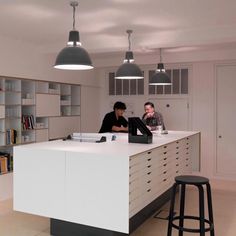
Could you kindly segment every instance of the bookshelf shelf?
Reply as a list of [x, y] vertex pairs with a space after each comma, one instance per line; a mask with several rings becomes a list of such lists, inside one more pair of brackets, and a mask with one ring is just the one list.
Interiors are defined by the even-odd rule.
[[49, 128], [36, 128], [33, 130], [47, 130]]
[[11, 90], [6, 90], [5, 93], [21, 93], [21, 91]]
[[5, 120], [6, 119], [10, 119], [8, 120], [15, 119], [21, 119], [21, 117], [17, 116], [6, 116]]

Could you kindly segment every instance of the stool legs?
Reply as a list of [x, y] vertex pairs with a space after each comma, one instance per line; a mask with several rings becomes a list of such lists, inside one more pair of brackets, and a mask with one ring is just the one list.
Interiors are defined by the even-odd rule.
[[[179, 225], [180, 229], [183, 228], [184, 224], [184, 216], [185, 200], [185, 188], [186, 188], [185, 184], [182, 184], [181, 187], [180, 203], [180, 214]], [[179, 236], [183, 236], [183, 231], [179, 231]]]
[[205, 225], [204, 218], [205, 220], [204, 207], [204, 190], [202, 186], [198, 186], [199, 192], [199, 209], [200, 225], [200, 236], [205, 236]]
[[211, 188], [209, 183], [206, 184], [207, 190], [207, 194], [208, 208], [209, 220], [212, 224], [212, 229], [210, 231], [210, 236], [215, 236], [214, 229], [213, 213], [212, 203]]
[[168, 232], [167, 236], [171, 236], [172, 234], [172, 223], [174, 215], [175, 198], [176, 190], [178, 185], [175, 182], [174, 185], [172, 187], [171, 199], [170, 206], [169, 217], [168, 228]]
[[[168, 229], [167, 236], [172, 236], [172, 228], [178, 229], [178, 236], [183, 236], [184, 232], [197, 233], [201, 236], [205, 236], [206, 232], [210, 232], [210, 236], [215, 236], [214, 230], [213, 213], [211, 190], [208, 178], [206, 181], [202, 181], [191, 182], [185, 181], [180, 178], [180, 180], [177, 180], [172, 187], [172, 192], [171, 196], [169, 216]], [[199, 200], [199, 216], [185, 215], [185, 198], [186, 186], [189, 184], [194, 186], [198, 188]], [[180, 185], [180, 209], [179, 216], [174, 216], [175, 200], [176, 190]], [[184, 228], [184, 219], [199, 221], [199, 228]], [[205, 195], [204, 191], [205, 187], [206, 186], [207, 201], [208, 209], [208, 213], [209, 219], [205, 219], [205, 202], [204, 195]]]

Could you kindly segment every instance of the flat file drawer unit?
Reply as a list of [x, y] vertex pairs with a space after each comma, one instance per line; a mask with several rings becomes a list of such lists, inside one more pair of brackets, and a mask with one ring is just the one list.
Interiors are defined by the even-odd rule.
[[187, 174], [191, 173], [191, 137], [188, 137], [150, 150], [130, 157], [129, 161], [130, 165], [129, 170], [130, 170], [129, 181], [129, 214], [130, 218], [142, 209], [153, 201], [159, 196], [172, 186], [175, 176], [182, 174]]

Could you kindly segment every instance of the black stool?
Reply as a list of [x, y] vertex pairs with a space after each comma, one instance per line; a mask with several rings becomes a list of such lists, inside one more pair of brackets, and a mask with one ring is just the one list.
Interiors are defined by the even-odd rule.
[[[210, 231], [210, 236], [214, 236], [213, 211], [212, 206], [211, 189], [208, 178], [197, 176], [183, 175], [175, 177], [175, 182], [172, 188], [172, 193], [170, 206], [169, 219], [168, 228], [168, 232], [167, 236], [172, 236], [172, 227], [179, 231], [179, 236], [183, 236], [183, 232], [200, 233], [200, 236], [205, 236], [205, 232]], [[192, 185], [197, 187], [199, 192], [199, 217], [196, 216], [184, 215], [185, 201], [185, 193], [186, 185]], [[180, 211], [179, 216], [174, 216], [175, 198], [177, 187], [180, 186]], [[188, 228], [184, 228], [184, 219], [196, 220], [199, 221], [199, 228], [195, 229]], [[204, 208], [204, 185], [206, 185], [207, 195], [209, 220], [205, 219]], [[175, 225], [174, 221], [179, 220], [179, 225]], [[205, 227], [205, 223], [208, 224], [208, 227]]]

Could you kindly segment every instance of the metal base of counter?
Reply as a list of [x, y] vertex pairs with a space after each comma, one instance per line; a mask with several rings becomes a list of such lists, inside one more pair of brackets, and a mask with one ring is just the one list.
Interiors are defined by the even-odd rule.
[[[83, 225], [55, 219], [50, 219], [50, 231], [51, 235], [56, 236], [111, 236], [124, 236], [129, 235], [129, 234], [117, 232], [109, 230]], [[131, 233], [136, 229], [147, 219], [151, 216], [167, 202], [170, 198], [171, 188], [165, 192], [148, 205], [140, 211], [129, 220], [129, 232]]]

